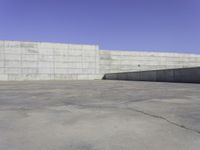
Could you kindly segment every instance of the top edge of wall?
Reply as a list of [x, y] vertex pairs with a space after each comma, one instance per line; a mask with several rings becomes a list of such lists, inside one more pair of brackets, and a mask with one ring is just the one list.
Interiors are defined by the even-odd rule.
[[159, 51], [150, 51], [140, 50], [142, 51], [138, 50], [118, 50], [114, 49], [116, 50], [106, 49], [99, 49], [103, 52], [109, 52], [124, 53], [138, 53], [142, 54], [140, 53], [151, 54], [162, 54], [166, 55], [164, 54], [173, 55], [181, 55], [179, 54], [184, 55], [193, 55], [200, 56], [200, 54], [196, 53], [191, 53], [187, 52], [189, 53], [185, 52], [171, 52], [165, 51], [167, 52]]
[[161, 54], [166, 55], [164, 54], [171, 55], [181, 55], [179, 54], [186, 55], [191, 55], [200, 56], [200, 54], [195, 53], [183, 52], [185, 53], [179, 52], [167, 52], [155, 51], [135, 50], [120, 50], [114, 49], [116, 50], [107, 49], [103, 49], [99, 48], [99, 45], [95, 44], [89, 44], [73, 43], [57, 42], [49, 42], [37, 41], [21, 40], [0, 40], [0, 42], [17, 42], [32, 43], [39, 43], [54, 44], [70, 45], [76, 45], [91, 46], [95, 46], [97, 50], [99, 50], [103, 52], [109, 52], [124, 53], [138, 53], [143, 54], [141, 53], [148, 54]]
[[91, 46], [95, 46], [99, 48], [99, 45], [95, 44], [86, 44], [76, 43], [72, 43], [58, 42], [52, 42], [40, 41], [36, 41], [22, 40], [0, 40], [0, 42], [17, 42], [32, 43], [43, 43], [52, 44], [56, 44], [71, 45], [80, 45]]

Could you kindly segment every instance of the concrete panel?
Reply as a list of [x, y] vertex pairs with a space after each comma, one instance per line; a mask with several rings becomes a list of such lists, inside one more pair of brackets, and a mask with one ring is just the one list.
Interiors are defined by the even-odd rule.
[[38, 61], [38, 55], [33, 54], [35, 55], [33, 55], [23, 54], [21, 55], [22, 61]]
[[[61, 68], [55, 68], [55, 73], [58, 74], [66, 74], [71, 73], [69, 72], [73, 69]], [[74, 73], [73, 71], [72, 73]]]
[[148, 71], [140, 73], [140, 80], [145, 81], [156, 81], [156, 71]]
[[53, 68], [54, 66], [54, 62], [38, 62], [38, 67], [41, 68]]
[[21, 73], [21, 68], [5, 68], [5, 74], [15, 74], [20, 75]]
[[5, 46], [4, 41], [0, 41], [0, 52]]
[[27, 48], [22, 48], [22, 52], [20, 53], [25, 54], [34, 55], [35, 54], [39, 54], [39, 50], [37, 48], [25, 47]]
[[48, 61], [46, 62], [53, 61], [54, 61], [54, 56], [52, 55], [40, 55], [37, 57], [35, 58], [38, 58], [38, 61], [43, 61], [41, 62]]
[[21, 42], [15, 41], [2, 41], [4, 42], [4, 46], [8, 48], [20, 48], [21, 46]]
[[57, 68], [71, 68], [72, 67], [72, 63], [73, 65], [74, 63], [60, 62], [56, 62], [54, 64], [56, 69]]
[[4, 68], [2, 67], [0, 67], [0, 74], [4, 74]]
[[20, 74], [8, 74], [8, 80], [11, 81], [20, 81], [24, 80], [23, 76]]
[[111, 80], [124, 80], [143, 81], [149, 81], [168, 82], [174, 82], [193, 83], [200, 83], [200, 67], [196, 67], [198, 68], [180, 68], [176, 69], [160, 70], [149, 71], [133, 72], [115, 73], [105, 74], [104, 79]]
[[40, 55], [52, 55], [50, 56], [55, 55], [54, 52], [55, 51], [51, 48], [45, 48], [43, 49], [38, 49], [39, 56]]
[[21, 66], [21, 61], [5, 61], [5, 68], [14, 68], [12, 67], [16, 68], [20, 68]]
[[38, 66], [38, 62], [36, 61], [24, 61], [20, 62], [22, 67], [27, 68], [37, 68]]
[[162, 71], [157, 71], [156, 74], [156, 79], [159, 83], [160, 80], [160, 82], [164, 81], [169, 82], [174, 82], [174, 71], [172, 70], [160, 70]]
[[50, 74], [38, 74], [37, 76], [37, 80], [54, 80], [55, 79], [54, 75]]
[[117, 79], [123, 80], [127, 80], [128, 78], [128, 74], [120, 73], [117, 74]]
[[29, 74], [27, 75], [32, 74], [38, 74], [39, 72], [38, 73], [38, 68], [22, 68], [22, 74]]
[[20, 61], [21, 59], [21, 54], [5, 54], [5, 61], [8, 61], [6, 60], [11, 61]]
[[141, 80], [140, 77], [140, 73], [139, 72], [137, 73], [128, 72], [127, 75], [127, 80], [133, 80], [140, 81]]
[[6, 47], [5, 45], [4, 49], [4, 53], [7, 54], [21, 54], [22, 48], [18, 47], [20, 48], [17, 48], [13, 47], [15, 48], [10, 47]]
[[67, 74], [63, 75], [57, 74], [55, 76], [55, 80], [78, 80], [78, 75], [76, 74], [70, 74], [72, 75], [69, 74], [65, 75]]
[[0, 74], [0, 80], [3, 81], [7, 81], [8, 79], [8, 75], [2, 74]]
[[53, 68], [49, 68], [43, 67], [45, 68], [40, 67], [38, 69], [37, 67], [38, 73], [39, 74], [52, 74], [53, 75], [55, 73], [59, 73], [54, 71], [56, 70]]
[[[76, 57], [73, 59], [72, 57], [62, 56], [54, 56], [54, 61], [57, 62], [55, 61], [59, 62], [63, 62], [69, 60], [71, 58], [72, 61], [77, 61], [74, 59], [78, 57]], [[80, 61], [80, 58], [79, 59]]]
[[0, 67], [4, 67], [5, 63], [2, 58], [0, 61]]
[[187, 82], [196, 83], [200, 83], [200, 68], [189, 68], [187, 69], [182, 69], [174, 70], [174, 81], [177, 82]]

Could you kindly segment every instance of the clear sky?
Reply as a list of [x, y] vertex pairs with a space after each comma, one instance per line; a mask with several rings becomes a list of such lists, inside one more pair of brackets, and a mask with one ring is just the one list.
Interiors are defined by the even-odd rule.
[[200, 0], [0, 0], [0, 40], [18, 40], [41, 41], [73, 43], [94, 44], [99, 44], [101, 49], [135, 50], [154, 51], [188, 52], [193, 53], [200, 53]]

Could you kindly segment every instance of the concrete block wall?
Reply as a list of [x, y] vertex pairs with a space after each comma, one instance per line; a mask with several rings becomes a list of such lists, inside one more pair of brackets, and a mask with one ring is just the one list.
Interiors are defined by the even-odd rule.
[[101, 50], [100, 53], [100, 73], [104, 74], [107, 73], [127, 72], [134, 71], [156, 70], [163, 69], [178, 68], [193, 67], [200, 66], [200, 55], [190, 54], [170, 53], [147, 52], [127, 51], [121, 51]]
[[76, 80], [80, 79], [83, 80], [94, 79], [99, 78], [99, 55], [98, 46], [94, 45], [86, 45], [68, 44], [50, 43], [30, 42], [8, 41], [0, 41], [0, 80]]
[[146, 52], [128, 51], [100, 50], [97, 45], [66, 44], [60, 43], [36, 42], [10, 41], [0, 41], [0, 80], [79, 80], [102, 79], [103, 75], [107, 73], [139, 71], [160, 69], [175, 68], [179, 68], [200, 66], [200, 55], [189, 54], [167, 53]]

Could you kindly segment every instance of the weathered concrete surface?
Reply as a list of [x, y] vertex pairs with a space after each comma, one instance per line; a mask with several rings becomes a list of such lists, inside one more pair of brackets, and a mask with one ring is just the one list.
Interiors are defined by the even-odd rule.
[[0, 82], [0, 149], [3, 150], [93, 150], [172, 150], [199, 150], [200, 144], [200, 85], [196, 84], [155, 83], [147, 82], [108, 81], [40, 81], [38, 82]]
[[15, 80], [72, 80], [82, 80], [99, 79], [99, 54], [97, 45], [89, 45], [56, 43], [40, 42], [35, 42], [13, 41], [0, 41], [0, 80], [6, 80], [10, 81]]
[[156, 70], [161, 69], [177, 68], [194, 67], [200, 66], [200, 55], [194, 54], [169, 53], [153, 52], [129, 51], [100, 50], [98, 45], [72, 44], [59, 43], [37, 42], [15, 41], [0, 41], [0, 81], [38, 80], [88, 80], [101, 79], [105, 73], [127, 72], [134, 71]]
[[100, 61], [100, 73], [104, 74], [109, 73], [128, 72], [143, 71], [152, 70], [169, 69], [178, 68], [195, 67], [200, 66], [200, 55], [179, 53], [170, 53], [154, 52], [134, 51], [129, 51], [109, 50], [101, 50], [99, 51]]
[[181, 68], [173, 69], [157, 70], [147, 71], [133, 72], [115, 73], [105, 74], [103, 78], [103, 79], [110, 80], [122, 80], [141, 81], [148, 81], [167, 82], [171, 82], [190, 83], [200, 83], [200, 67], [195, 67], [193, 68]]

